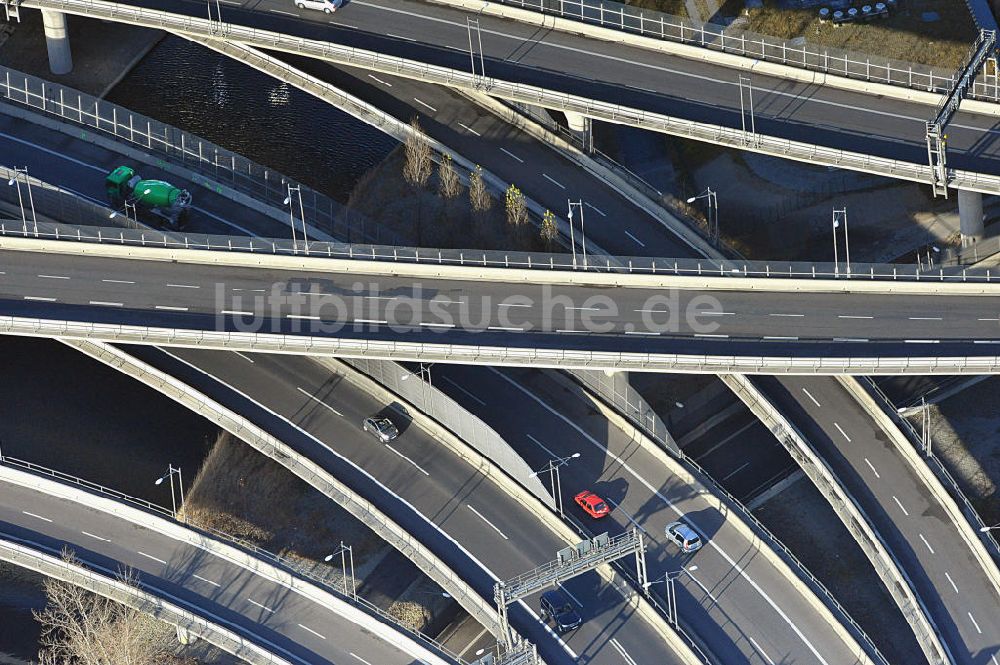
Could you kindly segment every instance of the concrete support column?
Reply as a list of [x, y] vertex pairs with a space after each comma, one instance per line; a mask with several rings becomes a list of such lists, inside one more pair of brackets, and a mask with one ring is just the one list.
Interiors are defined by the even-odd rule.
[[197, 636], [192, 634], [186, 627], [176, 626], [176, 634], [179, 643], [183, 645], [189, 645], [194, 643], [198, 640]]
[[67, 27], [66, 16], [63, 12], [41, 9], [47, 48], [50, 70], [53, 74], [60, 75], [68, 74], [73, 68], [69, 37]]
[[593, 153], [592, 119], [584, 115], [572, 112], [564, 111], [569, 129], [580, 137], [587, 153]]
[[958, 190], [958, 201], [961, 237], [963, 247], [976, 242], [984, 235], [984, 219], [982, 194], [977, 192]]

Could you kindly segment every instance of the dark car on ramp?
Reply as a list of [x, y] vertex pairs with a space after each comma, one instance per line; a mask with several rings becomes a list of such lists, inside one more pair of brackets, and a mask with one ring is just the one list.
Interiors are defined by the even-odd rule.
[[573, 607], [568, 598], [560, 591], [554, 589], [541, 594], [540, 607], [544, 621], [552, 620], [558, 633], [562, 634], [578, 628], [583, 622], [581, 617]]

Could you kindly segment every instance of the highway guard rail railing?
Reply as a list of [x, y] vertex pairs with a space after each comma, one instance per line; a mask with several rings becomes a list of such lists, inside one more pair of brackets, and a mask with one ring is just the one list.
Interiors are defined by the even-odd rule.
[[933, 450], [933, 446], [924, 450], [921, 434], [917, 432], [913, 424], [899, 412], [899, 410], [885, 392], [870, 378], [862, 379], [862, 385], [885, 406], [885, 412], [902, 431], [917, 453], [922, 456], [938, 479], [952, 494], [966, 518], [976, 531], [993, 560], [1000, 566], [1000, 544], [994, 536], [992, 530], [983, 531], [987, 526], [954, 477]]
[[[585, 264], [579, 257], [575, 266], [571, 254], [493, 250], [460, 250], [356, 244], [323, 241], [295, 242], [290, 238], [258, 238], [246, 236], [228, 236], [39, 222], [37, 234], [29, 220], [27, 227], [18, 219], [13, 222], [0, 220], [0, 237], [22, 238], [136, 247], [233, 252], [261, 255], [292, 256], [448, 266], [646, 275], [719, 277], [730, 279], [814, 279], [821, 280], [989, 284], [1000, 283], [1000, 269], [953, 266], [939, 266], [928, 269], [915, 264], [822, 263], [679, 258], [590, 256]], [[108, 210], [82, 201], [79, 208], [93, 218], [107, 217]], [[57, 207], [64, 201], [76, 206], [73, 194], [53, 188], [49, 190]], [[0, 201], [17, 199], [12, 187], [0, 187]]]
[[819, 578], [814, 575], [783, 542], [774, 535], [743, 503], [720, 484], [711, 474], [680, 448], [662, 420], [641, 395], [630, 385], [627, 372], [615, 372], [609, 377], [606, 373], [586, 370], [569, 370], [568, 374], [623, 416], [669, 454], [698, 473], [708, 484], [713, 493], [723, 498], [739, 512], [740, 518], [751, 524], [765, 537], [772, 548], [798, 571], [836, 614], [869, 648], [870, 652], [884, 665], [890, 665], [874, 642]]
[[213, 616], [211, 621], [184, 607], [183, 601], [176, 598], [165, 599], [163, 592], [148, 591], [141, 583], [137, 586], [127, 584], [117, 577], [117, 572], [65, 561], [60, 557], [46, 552], [41, 545], [7, 536], [0, 536], [0, 559], [10, 563], [77, 586], [150, 615], [200, 638], [252, 665], [293, 665], [293, 661], [289, 661], [246, 639], [224, 625], [226, 620]]
[[334, 576], [335, 568], [318, 562], [311, 566], [305, 566], [302, 560], [281, 556], [244, 539], [206, 525], [189, 523], [182, 505], [177, 512], [144, 499], [138, 498], [74, 475], [0, 453], [0, 463], [67, 484], [129, 504], [159, 516], [173, 520], [196, 532], [201, 532], [225, 542], [323, 588], [341, 599], [371, 614], [433, 650], [439, 651], [454, 661], [463, 665], [467, 662], [430, 636], [407, 626], [398, 619], [367, 600], [358, 596], [354, 587], [343, 573]]
[[[704, 22], [609, 0], [491, 0], [496, 3], [655, 39], [666, 40], [779, 64], [860, 80], [871, 81], [947, 94], [955, 85], [955, 74], [951, 70], [860, 53], [839, 48], [816, 45], [800, 40], [788, 40], [756, 33], [742, 28], [744, 22], [738, 20], [726, 25]], [[996, 67], [985, 69], [973, 89], [972, 96], [987, 101], [1000, 102], [1000, 83]], [[430, 0], [447, 4], [447, 0]]]
[[[930, 166], [820, 146], [707, 123], [701, 123], [514, 82], [318, 40], [313, 40], [232, 24], [125, 5], [104, 0], [22, 0], [22, 6], [63, 12], [211, 38], [242, 42], [253, 46], [321, 59], [326, 61], [448, 86], [489, 93], [493, 96], [573, 113], [610, 122], [637, 126], [659, 132], [797, 160], [834, 166], [928, 184], [938, 183]], [[1000, 193], [1000, 175], [952, 170], [947, 174], [950, 187], [991, 194]]]
[[116, 141], [130, 144], [203, 175], [202, 181], [195, 180], [193, 184], [214, 189], [219, 182], [277, 208], [284, 209], [288, 185], [301, 187], [302, 200], [309, 223], [336, 237], [352, 240], [373, 240], [377, 242], [397, 242], [397, 236], [379, 225], [367, 223], [364, 217], [353, 211], [348, 211], [338, 202], [279, 173], [188, 132], [88, 94], [0, 65], [0, 101], [19, 106], [57, 118], [61, 121], [112, 137]]

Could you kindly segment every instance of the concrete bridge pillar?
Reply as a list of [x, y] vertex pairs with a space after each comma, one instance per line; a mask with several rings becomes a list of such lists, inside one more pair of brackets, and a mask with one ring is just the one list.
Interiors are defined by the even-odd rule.
[[57, 11], [41, 9], [50, 70], [53, 74], [60, 75], [68, 74], [73, 68], [71, 51], [66, 19], [66, 14]]
[[587, 153], [593, 153], [592, 119], [584, 115], [572, 112], [564, 111], [569, 129], [580, 137]]
[[958, 190], [958, 202], [962, 245], [966, 246], [976, 242], [983, 237], [984, 229], [983, 197], [980, 192]]

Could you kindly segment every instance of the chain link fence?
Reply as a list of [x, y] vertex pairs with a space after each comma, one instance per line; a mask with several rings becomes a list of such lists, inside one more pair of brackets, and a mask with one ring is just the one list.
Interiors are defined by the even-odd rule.
[[[954, 71], [836, 48], [810, 44], [763, 35], [744, 29], [738, 20], [727, 26], [703, 22], [653, 10], [638, 8], [610, 0], [494, 0], [497, 3], [657, 39], [687, 44], [703, 48], [829, 74], [946, 94], [952, 89], [958, 77]], [[985, 68], [971, 92], [972, 97], [994, 102], [1000, 101], [1000, 86], [996, 66]], [[995, 21], [979, 27], [995, 30]]]
[[421, 412], [438, 422], [506, 472], [515, 482], [519, 483], [551, 509], [555, 510], [555, 502], [552, 495], [519, 454], [492, 428], [433, 385], [431, 368], [422, 365], [419, 371], [413, 371], [393, 361], [364, 358], [343, 358], [342, 361], [373, 379], [389, 391], [387, 398], [397, 395]]
[[[279, 209], [288, 208], [284, 201], [289, 194], [288, 186], [299, 187], [307, 219], [311, 225], [335, 237], [351, 241], [397, 242], [396, 235], [374, 224], [330, 198], [257, 163], [195, 135], [96, 97], [0, 65], [0, 99], [6, 103], [26, 108], [111, 138], [115, 141], [134, 146], [159, 157], [165, 162], [179, 165], [200, 175], [193, 183], [221, 194], [225, 186]], [[70, 221], [71, 216], [59, 221]]]

